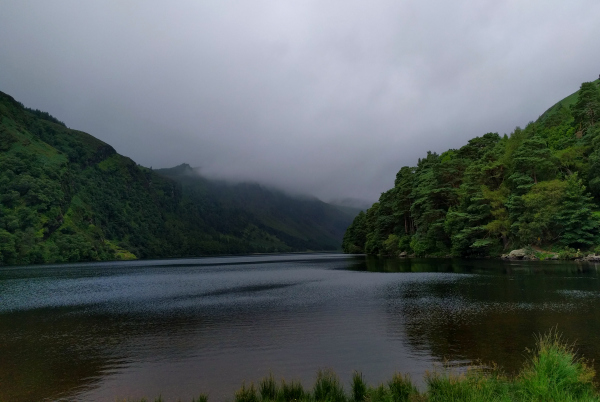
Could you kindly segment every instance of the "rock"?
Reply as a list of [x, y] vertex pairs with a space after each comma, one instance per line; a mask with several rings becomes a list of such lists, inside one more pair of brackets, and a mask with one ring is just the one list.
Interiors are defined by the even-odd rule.
[[508, 258], [511, 259], [523, 259], [526, 257], [526, 253], [524, 249], [518, 249], [510, 252]]
[[557, 260], [559, 259], [559, 255], [557, 254], [555, 254], [550, 257], [548, 258], [551, 260]]
[[600, 255], [591, 254], [583, 258], [584, 261], [596, 262], [600, 262]]
[[399, 255], [400, 258], [406, 258], [408, 255], [406, 251], [402, 252]]

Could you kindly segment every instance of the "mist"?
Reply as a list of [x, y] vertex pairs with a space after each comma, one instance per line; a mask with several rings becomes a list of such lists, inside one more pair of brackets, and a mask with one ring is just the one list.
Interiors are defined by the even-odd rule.
[[600, 4], [596, 1], [433, 1], [255, 1], [224, 1], [215, 2], [101, 1], [45, 1], [3, 2], [0, 6], [0, 89], [30, 107], [47, 111], [73, 128], [88, 132], [144, 166], [160, 168], [189, 163], [207, 177], [231, 181], [254, 181], [295, 193], [310, 194], [327, 201], [348, 198], [376, 200], [381, 192], [392, 187], [396, 172], [404, 165], [413, 165], [429, 150], [439, 152], [464, 145], [469, 139], [489, 132], [508, 133], [536, 118], [558, 100], [577, 90], [581, 82], [595, 80], [600, 72], [600, 54], [597, 50], [600, 36]]

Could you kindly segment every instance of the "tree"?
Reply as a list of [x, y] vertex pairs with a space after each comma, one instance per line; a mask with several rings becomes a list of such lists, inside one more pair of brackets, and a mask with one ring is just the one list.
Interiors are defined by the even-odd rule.
[[575, 124], [579, 129], [584, 130], [599, 121], [600, 117], [600, 92], [596, 84], [592, 82], [586, 82], [581, 84], [576, 103], [572, 107], [572, 113], [575, 120]]
[[548, 178], [555, 170], [555, 165], [551, 151], [547, 146], [544, 139], [536, 135], [523, 141], [517, 150], [513, 153], [514, 167], [515, 173], [529, 176], [533, 179], [533, 183], [537, 184], [539, 179]]
[[592, 211], [594, 207], [593, 199], [586, 190], [577, 174], [568, 177], [566, 181], [566, 186], [559, 210], [555, 217], [555, 221], [560, 227], [560, 238], [559, 243], [566, 246], [577, 247], [584, 247], [592, 245], [598, 240], [598, 228], [599, 224], [598, 219], [594, 216]]
[[[561, 207], [560, 203], [564, 194], [567, 182], [559, 180], [546, 181], [541, 182], [533, 186], [529, 192], [520, 198], [519, 208], [520, 212], [513, 225], [517, 237], [521, 244], [534, 244], [549, 243], [558, 239], [560, 234], [559, 227], [555, 218]], [[512, 205], [514, 212], [514, 205]]]
[[366, 238], [366, 214], [362, 211], [360, 211], [346, 231], [342, 243], [342, 248], [345, 253], [364, 253]]
[[403, 226], [403, 231], [405, 236], [414, 234], [415, 226], [410, 212], [413, 201], [411, 197], [414, 183], [414, 176], [415, 169], [407, 166], [400, 169], [396, 176], [395, 183], [395, 193], [393, 210], [396, 221]]

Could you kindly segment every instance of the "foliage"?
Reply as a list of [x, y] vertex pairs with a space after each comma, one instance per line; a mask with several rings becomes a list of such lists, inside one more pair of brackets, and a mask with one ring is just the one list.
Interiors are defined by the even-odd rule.
[[394, 255], [403, 251], [421, 256], [443, 256], [478, 257], [499, 255], [511, 249], [527, 246], [592, 249], [600, 242], [598, 235], [599, 220], [597, 216], [600, 197], [600, 93], [597, 83], [584, 83], [578, 92], [564, 99], [549, 109], [536, 122], [531, 122], [523, 129], [517, 127], [509, 136], [490, 133], [475, 138], [459, 149], [452, 149], [440, 154], [428, 152], [425, 158], [419, 159], [416, 167], [402, 167], [398, 173], [393, 188], [381, 194], [379, 201], [356, 219], [345, 234], [344, 252], [363, 252], [376, 255]]
[[351, 387], [352, 393], [352, 399], [357, 402], [366, 400], [368, 387], [366, 382], [364, 380], [362, 373], [355, 371], [353, 374]]
[[140, 166], [130, 159], [120, 155], [109, 145], [85, 133], [69, 129], [61, 122], [47, 113], [25, 108], [9, 96], [0, 92], [0, 265], [65, 262], [263, 252], [279, 252], [317, 250], [338, 250], [344, 233], [353, 217], [349, 212], [315, 199], [300, 199], [254, 184], [231, 185], [207, 180], [187, 165], [157, 171]]
[[258, 402], [259, 400], [256, 389], [252, 382], [249, 387], [246, 387], [245, 382], [240, 389], [235, 393], [235, 402]]
[[51, 115], [47, 112], [42, 111], [38, 109], [25, 108], [26, 111], [43, 120], [46, 120], [63, 126], [66, 127], [66, 124], [58, 119]]
[[584, 360], [577, 358], [572, 346], [567, 345], [556, 330], [552, 330], [546, 334], [538, 336], [537, 349], [520, 374], [518, 380], [518, 393], [523, 400], [552, 400], [556, 401], [567, 400], [593, 400], [595, 392], [594, 383], [595, 372]]
[[561, 202], [560, 208], [555, 217], [557, 224], [561, 229], [559, 244], [562, 245], [576, 247], [588, 247], [597, 243], [598, 239], [598, 229], [599, 223], [597, 218], [593, 214], [594, 205], [592, 197], [588, 195], [580, 179], [575, 174], [568, 177], [566, 181], [566, 187]]
[[344, 252], [349, 253], [364, 253], [364, 248], [366, 241], [366, 216], [364, 212], [360, 211], [358, 215], [354, 219], [346, 231], [342, 243], [342, 247]]
[[318, 370], [317, 377], [313, 389], [314, 399], [318, 401], [339, 402], [344, 402], [346, 399], [343, 388], [340, 383], [337, 375], [332, 370]]
[[579, 127], [580, 130], [585, 130], [600, 120], [600, 92], [595, 82], [585, 82], [581, 84], [576, 103], [571, 107], [575, 125]]

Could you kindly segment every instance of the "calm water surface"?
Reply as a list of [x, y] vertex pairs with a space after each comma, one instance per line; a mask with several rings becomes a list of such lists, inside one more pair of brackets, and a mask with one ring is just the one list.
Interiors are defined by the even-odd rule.
[[362, 371], [370, 384], [388, 380], [395, 371], [410, 373], [414, 379], [421, 379], [425, 371], [444, 361], [461, 368], [480, 359], [484, 362], [495, 361], [510, 373], [519, 369], [534, 341], [533, 335], [555, 326], [570, 340], [576, 340], [579, 352], [596, 361], [596, 369], [600, 372], [600, 275], [598, 265], [554, 262], [524, 262], [437, 260], [381, 260], [332, 254], [314, 254], [207, 258], [0, 268], [0, 401], [76, 400], [85, 401], [111, 401], [162, 395], [169, 400], [189, 400], [205, 391], [213, 402], [230, 399], [243, 381], [257, 381], [271, 371], [278, 377], [299, 380], [310, 387], [319, 368], [333, 368], [347, 385], [353, 370]]

